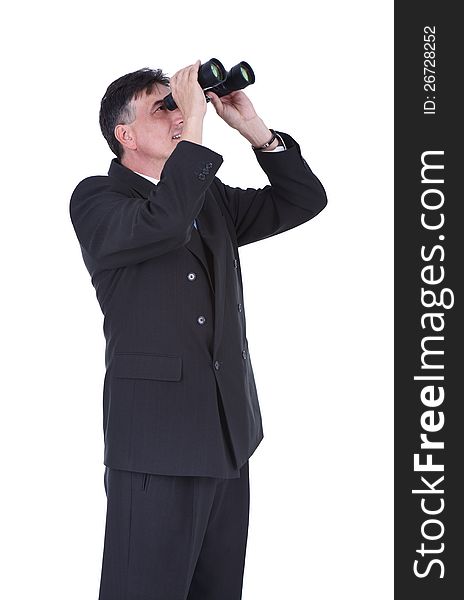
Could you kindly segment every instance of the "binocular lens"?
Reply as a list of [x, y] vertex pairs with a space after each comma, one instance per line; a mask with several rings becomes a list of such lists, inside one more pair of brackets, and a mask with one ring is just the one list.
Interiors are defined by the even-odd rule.
[[247, 69], [245, 67], [241, 66], [240, 69], [241, 74], [244, 79], [248, 82], [250, 81], [250, 76]]
[[211, 63], [211, 70], [215, 78], [220, 79], [221, 79], [221, 72], [217, 65], [215, 63]]
[[224, 96], [234, 91], [240, 90], [255, 82], [255, 78], [254, 73], [250, 65], [244, 61], [241, 62], [233, 66], [227, 74], [225, 79], [221, 82], [213, 87], [212, 90], [218, 97]]
[[218, 59], [213, 58], [208, 61], [199, 67], [198, 76], [198, 81], [203, 90], [216, 85], [225, 79], [227, 73], [223, 65]]

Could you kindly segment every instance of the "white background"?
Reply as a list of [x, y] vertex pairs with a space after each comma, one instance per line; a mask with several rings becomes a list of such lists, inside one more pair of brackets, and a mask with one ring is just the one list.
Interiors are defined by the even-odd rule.
[[[256, 83], [245, 91], [268, 127], [287, 132], [297, 140], [305, 158], [326, 189], [329, 204], [314, 220], [283, 234], [240, 249], [248, 336], [263, 418], [264, 440], [250, 460], [251, 506], [243, 600], [328, 599], [387, 600], [393, 595], [393, 2], [344, 1], [274, 2], [98, 2], [74, 4], [43, 1], [16, 3], [4, 11], [2, 33], [2, 305], [1, 524], [2, 571], [0, 595], [4, 599], [90, 600], [98, 595], [106, 506], [103, 478], [102, 387], [104, 372], [103, 318], [69, 218], [69, 198], [78, 181], [90, 175], [105, 174], [113, 157], [98, 127], [99, 102], [109, 83], [123, 74], [144, 67], [160, 67], [170, 75], [198, 59], [219, 58], [227, 68], [245, 59], [255, 70]], [[225, 157], [217, 176], [232, 186], [261, 187], [268, 182], [246, 140], [220, 120], [209, 103], [203, 143]]]

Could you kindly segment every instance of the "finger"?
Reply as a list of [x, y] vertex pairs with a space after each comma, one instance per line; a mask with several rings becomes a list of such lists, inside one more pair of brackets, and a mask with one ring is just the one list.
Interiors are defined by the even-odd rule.
[[190, 66], [189, 71], [190, 73], [194, 73], [198, 72], [199, 67], [201, 63], [200, 64], [200, 60], [198, 60]]
[[189, 77], [193, 74], [195, 74], [196, 70], [196, 63], [195, 63], [191, 65], [186, 69], [185, 75], [188, 77]]
[[220, 101], [218, 96], [213, 92], [208, 91], [207, 94], [210, 98], [211, 102], [215, 108], [216, 112], [220, 113], [221, 110], [222, 112], [223, 106], [221, 101]]
[[190, 68], [189, 73], [189, 77], [198, 78], [198, 73], [200, 62], [199, 60]]
[[179, 77], [184, 78], [185, 78], [186, 75], [188, 75], [190, 68], [191, 70], [192, 65], [189, 65], [179, 70], [178, 73]]
[[218, 96], [213, 92], [212, 91], [208, 91], [207, 94], [210, 98], [213, 105], [216, 106], [221, 103], [220, 102]]

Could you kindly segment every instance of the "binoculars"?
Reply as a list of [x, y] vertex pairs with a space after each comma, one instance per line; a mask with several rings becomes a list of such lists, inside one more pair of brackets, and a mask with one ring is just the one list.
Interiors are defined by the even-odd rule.
[[[201, 65], [198, 70], [198, 82], [203, 90], [210, 90], [220, 97], [224, 96], [234, 91], [243, 89], [249, 85], [255, 82], [254, 72], [249, 64], [243, 61], [234, 66], [227, 72], [222, 64], [219, 60], [213, 58]], [[171, 93], [163, 99], [164, 106], [169, 110], [175, 110], [177, 107]], [[205, 100], [209, 101], [208, 96]]]

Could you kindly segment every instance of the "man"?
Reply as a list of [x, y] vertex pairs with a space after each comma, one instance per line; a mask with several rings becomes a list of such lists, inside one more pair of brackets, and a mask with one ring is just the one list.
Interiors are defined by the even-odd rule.
[[[271, 184], [261, 189], [228, 187], [216, 175], [223, 157], [202, 144], [203, 121], [208, 105], [198, 81], [199, 60], [168, 78], [159, 70], [142, 69], [119, 78], [109, 86], [101, 103], [100, 128], [115, 155], [107, 176], [90, 176], [79, 183], [71, 196], [70, 216], [104, 316], [106, 374], [103, 387], [104, 464], [107, 513], [99, 600], [237, 600], [241, 598], [249, 513], [248, 460], [264, 436], [248, 344], [238, 247], [287, 231], [315, 217], [327, 203], [324, 189], [302, 157], [297, 143], [290, 135], [268, 129], [242, 90], [221, 98], [207, 91], [217, 114], [248, 141]], [[172, 112], [164, 109], [163, 98], [171, 92], [178, 108]]]

